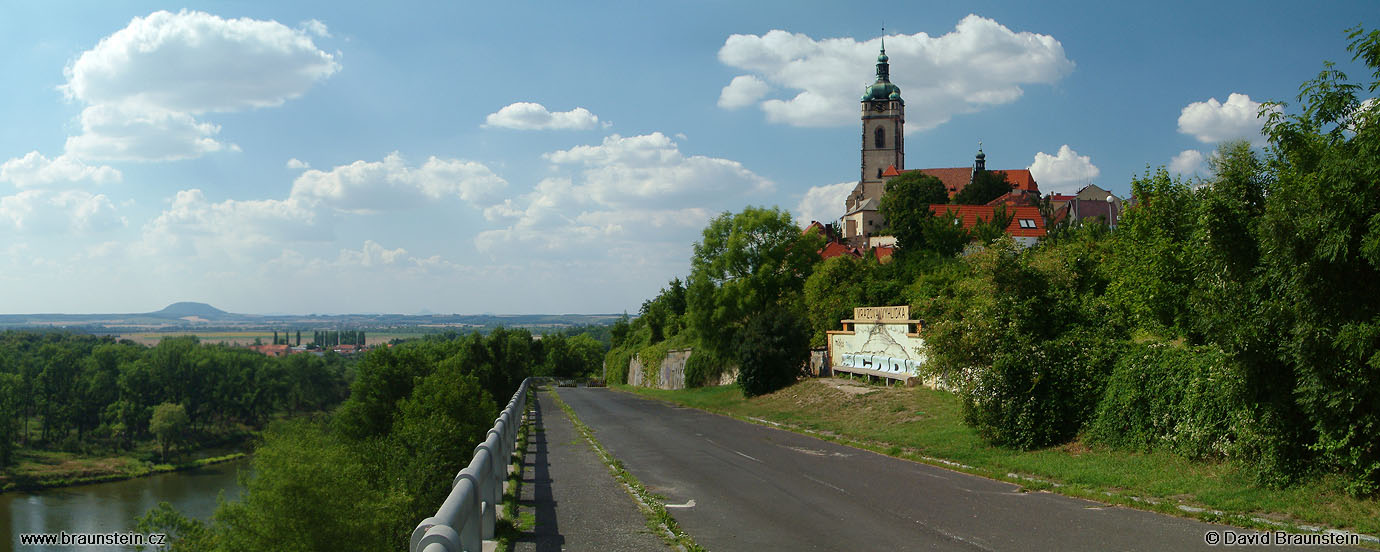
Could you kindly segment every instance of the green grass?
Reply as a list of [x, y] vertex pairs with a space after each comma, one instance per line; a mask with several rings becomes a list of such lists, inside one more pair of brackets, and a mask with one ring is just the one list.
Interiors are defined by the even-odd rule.
[[247, 453], [233, 453], [221, 456], [202, 458], [174, 464], [145, 462], [129, 457], [83, 458], [71, 453], [44, 451], [34, 451], [33, 457], [44, 460], [20, 465], [6, 472], [0, 479], [0, 491], [31, 490], [116, 481], [169, 472], [187, 470], [243, 458]]
[[[784, 390], [747, 400], [736, 385], [671, 391], [618, 385], [613, 388], [753, 421], [770, 421], [789, 429], [894, 456], [1017, 483], [1025, 487], [1179, 515], [1251, 527], [1279, 529], [1256, 518], [1293, 525], [1320, 525], [1374, 536], [1380, 533], [1380, 504], [1375, 500], [1349, 497], [1338, 477], [1323, 477], [1281, 489], [1257, 486], [1248, 472], [1234, 463], [1193, 461], [1167, 452], [1133, 452], [1086, 446], [1079, 442], [1029, 452], [991, 446], [962, 422], [960, 399], [953, 394], [924, 388], [885, 387], [849, 382], [867, 390], [861, 394], [848, 394], [820, 380], [806, 380]], [[1181, 506], [1210, 510], [1196, 513], [1180, 510]]]

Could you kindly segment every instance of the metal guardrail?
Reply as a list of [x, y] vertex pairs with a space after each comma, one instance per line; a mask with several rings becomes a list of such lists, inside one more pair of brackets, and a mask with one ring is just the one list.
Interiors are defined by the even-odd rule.
[[527, 394], [532, 378], [526, 378], [488, 432], [485, 441], [476, 447], [471, 462], [453, 478], [451, 491], [434, 516], [421, 521], [411, 534], [409, 552], [481, 552], [483, 539], [494, 539], [497, 508], [502, 499], [503, 485], [526, 407]]

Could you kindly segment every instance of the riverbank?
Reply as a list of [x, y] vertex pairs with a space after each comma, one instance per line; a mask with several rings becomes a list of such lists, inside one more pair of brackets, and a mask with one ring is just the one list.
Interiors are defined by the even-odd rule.
[[0, 474], [0, 493], [15, 491], [28, 491], [125, 480], [159, 474], [193, 469], [243, 458], [249, 455], [244, 452], [234, 452], [228, 454], [195, 459], [178, 463], [153, 463], [126, 456], [88, 457], [62, 452], [25, 450], [20, 453], [21, 459], [27, 456], [30, 460], [21, 462]]
[[845, 380], [809, 379], [772, 394], [746, 399], [735, 385], [671, 391], [615, 385], [617, 389], [799, 432], [888, 455], [1016, 483], [1027, 488], [1234, 525], [1303, 531], [1333, 528], [1373, 536], [1380, 534], [1380, 500], [1354, 498], [1346, 494], [1337, 478], [1323, 477], [1280, 489], [1258, 487], [1247, 472], [1229, 462], [1197, 462], [1164, 452], [1132, 452], [1085, 446], [1078, 442], [1046, 449], [1023, 451], [990, 446], [962, 422], [961, 403], [953, 394], [922, 388], [886, 387]]

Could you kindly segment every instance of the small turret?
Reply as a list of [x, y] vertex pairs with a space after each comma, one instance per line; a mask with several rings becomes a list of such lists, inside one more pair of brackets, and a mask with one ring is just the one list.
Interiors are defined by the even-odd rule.
[[979, 150], [975, 158], [975, 170], [980, 171], [985, 171], [985, 154], [982, 150], [981, 141], [979, 145]]

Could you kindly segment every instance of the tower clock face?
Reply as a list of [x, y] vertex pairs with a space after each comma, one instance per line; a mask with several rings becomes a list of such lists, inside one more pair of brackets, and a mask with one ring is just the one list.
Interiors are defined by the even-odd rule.
[[884, 102], [872, 102], [872, 110], [875, 111], [880, 112], [885, 110], [885, 106]]

